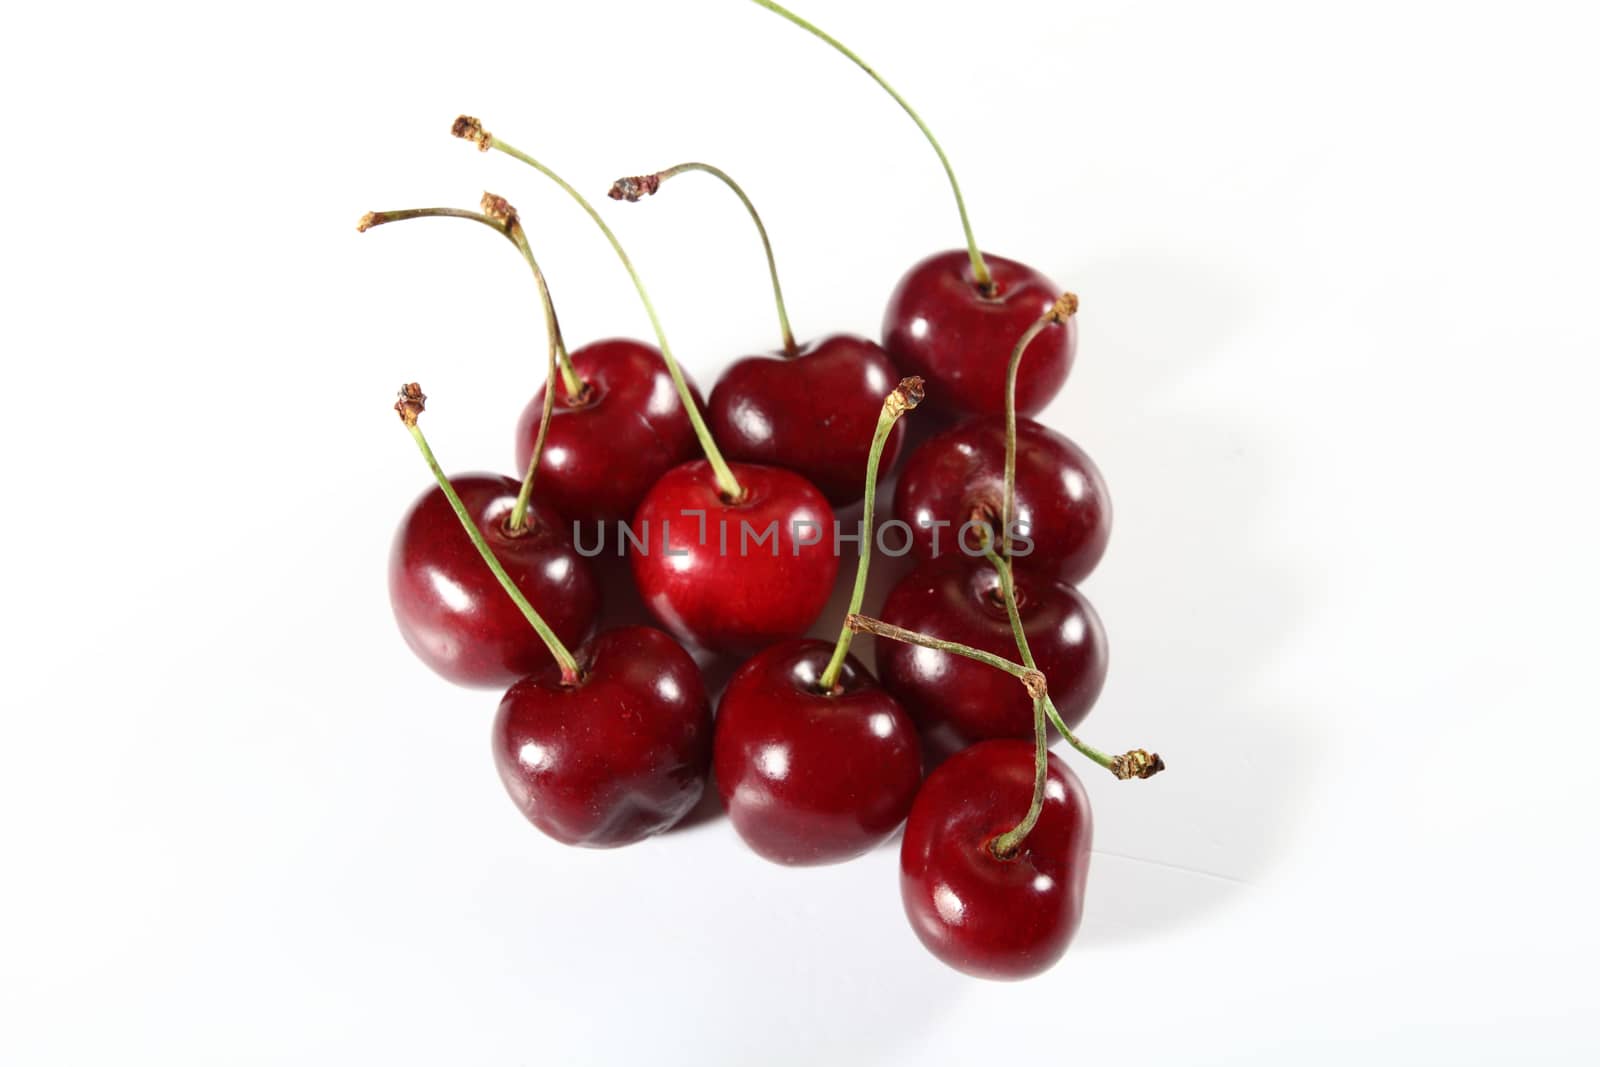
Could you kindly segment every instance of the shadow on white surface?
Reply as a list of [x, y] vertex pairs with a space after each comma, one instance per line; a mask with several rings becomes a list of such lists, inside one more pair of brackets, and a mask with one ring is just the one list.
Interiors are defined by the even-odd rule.
[[1250, 400], [1206, 388], [1231, 339], [1245, 331], [1258, 309], [1229, 284], [1224, 251], [1216, 263], [1144, 256], [1091, 263], [1070, 277], [1084, 294], [1082, 344], [1072, 382], [1045, 419], [1083, 445], [1102, 466], [1111, 487], [1117, 523], [1106, 561], [1085, 587], [1107, 623], [1113, 656], [1107, 689], [1083, 731], [1090, 741], [1113, 751], [1138, 746], [1162, 752], [1169, 770], [1149, 782], [1117, 783], [1078, 762], [1095, 801], [1097, 846], [1080, 944], [1094, 945], [1146, 938], [1199, 921], [1269, 874], [1291, 839], [1310, 786], [1318, 739], [1273, 699], [1267, 686], [1307, 609], [1302, 576], [1315, 563], [1274, 558], [1284, 547], [1264, 532], [1278, 491], [1296, 472], [1278, 465], [1245, 416]]

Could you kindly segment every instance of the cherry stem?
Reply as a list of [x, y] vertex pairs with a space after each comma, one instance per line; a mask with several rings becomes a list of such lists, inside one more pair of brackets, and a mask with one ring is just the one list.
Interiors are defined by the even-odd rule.
[[452, 509], [477, 550], [500, 584], [541, 638], [560, 668], [562, 685], [576, 685], [581, 679], [581, 673], [575, 659], [511, 579], [487, 542], [437, 461], [418, 423], [418, 417], [425, 409], [426, 397], [415, 382], [401, 387], [395, 409], [412, 436]]
[[1046, 678], [1037, 670], [974, 647], [942, 639], [923, 633], [906, 629], [877, 618], [853, 612], [846, 619], [846, 628], [852, 633], [867, 633], [900, 642], [928, 648], [968, 658], [1016, 677], [1034, 695], [1046, 693]]
[[828, 44], [850, 60], [871, 77], [890, 95], [916, 124], [936, 153], [947, 176], [958, 207], [975, 281], [979, 289], [987, 293], [993, 290], [992, 278], [974, 237], [967, 210], [955, 173], [943, 149], [927, 125], [906, 100], [873, 68], [837, 39], [803, 18], [772, 0], [752, 0], [758, 5], [782, 17]]
[[[562, 341], [545, 278], [533, 256], [531, 249], [513, 210], [509, 219], [467, 210], [441, 207], [391, 211], [369, 212], [358, 222], [358, 231], [363, 232], [371, 228], [392, 222], [431, 217], [459, 218], [477, 222], [495, 230], [508, 239], [528, 263], [540, 292], [547, 319], [547, 331], [557, 346], [563, 382], [568, 395], [576, 399], [584, 391], [584, 384], [577, 375]], [[492, 194], [484, 193], [484, 203], [490, 204]], [[494, 202], [504, 203], [503, 198], [493, 197]]]
[[452, 126], [452, 135], [475, 142], [481, 151], [498, 150], [536, 169], [569, 194], [589, 216], [605, 236], [627, 272], [648, 316], [664, 361], [704, 453], [713, 470], [720, 494], [728, 501], [742, 500], [745, 493], [718, 448], [689, 390], [681, 369], [672, 353], [656, 312], [638, 273], [614, 232], [582, 194], [543, 163], [499, 139], [484, 129], [480, 121], [469, 116], [459, 116]]
[[1006, 414], [1004, 479], [1001, 540], [1001, 555], [1010, 558], [1012, 527], [1014, 521], [1017, 437], [1016, 384], [1021, 360], [1027, 348], [1037, 336], [1052, 325], [1063, 324], [1078, 310], [1078, 298], [1073, 294], [1064, 292], [1053, 307], [1027, 328], [1015, 345], [1008, 365], [1006, 385]]
[[1033, 719], [1035, 743], [1035, 773], [1033, 789], [1029, 806], [1022, 820], [1013, 828], [993, 840], [990, 845], [991, 852], [1000, 860], [1009, 860], [1015, 856], [1025, 838], [1035, 827], [1042, 812], [1048, 773], [1048, 751], [1045, 708], [1049, 703], [1046, 696], [1035, 696], [1033, 703]]
[[818, 681], [818, 690], [830, 694], [836, 687], [855, 632], [850, 625], [850, 619], [856, 617], [863, 604], [872, 554], [874, 531], [874, 511], [878, 469], [887, 440], [897, 421], [904, 413], [917, 407], [924, 397], [924, 382], [920, 377], [912, 376], [901, 380], [895, 389], [885, 398], [871, 444], [867, 461], [858, 566], [846, 620], [830, 660]]
[[1046, 676], [1035, 668], [976, 648], [902, 628], [870, 616], [852, 613], [845, 622], [856, 633], [869, 633], [889, 639], [965, 657], [1019, 678], [1034, 699], [1043, 698], [1043, 712], [1076, 749], [1092, 761], [1109, 770], [1119, 779], [1151, 777], [1165, 767], [1158, 755], [1137, 749], [1116, 757], [1106, 754], [1081, 741], [1065, 724], [1049, 699]]
[[724, 183], [742, 202], [757, 229], [766, 258], [782, 336], [783, 354], [793, 356], [799, 352], [789, 321], [774, 254], [766, 228], [753, 203], [738, 183], [722, 170], [709, 164], [697, 162], [685, 162], [648, 175], [621, 178], [614, 182], [608, 193], [610, 199], [637, 202], [644, 197], [654, 195], [662, 183], [679, 174], [692, 171], [698, 171], [712, 175]]

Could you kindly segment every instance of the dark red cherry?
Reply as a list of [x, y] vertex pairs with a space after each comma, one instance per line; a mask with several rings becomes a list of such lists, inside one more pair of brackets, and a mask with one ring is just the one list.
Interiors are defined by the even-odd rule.
[[574, 652], [583, 676], [577, 685], [564, 685], [554, 663], [514, 684], [503, 697], [493, 728], [493, 752], [501, 780], [520, 811], [544, 833], [565, 844], [602, 848], [631, 844], [671, 827], [693, 808], [703, 792], [712, 736], [710, 705], [700, 672], [691, 656], [664, 632], [646, 627], [625, 627], [604, 632]]
[[[1030, 419], [1018, 419], [1017, 438], [1015, 535], [1031, 540], [1031, 552], [1019, 540], [1012, 548], [1036, 572], [1054, 574], [1074, 585], [1091, 573], [1102, 557], [1109, 537], [1112, 513], [1109, 492], [1097, 467], [1071, 440]], [[930, 439], [910, 455], [895, 492], [895, 516], [912, 526], [912, 550], [919, 560], [962, 551], [957, 541], [964, 523], [977, 520], [1000, 533], [1005, 471], [1005, 420], [1003, 415], [977, 418]], [[975, 552], [981, 544], [981, 530], [968, 533], [967, 544]]]
[[679, 637], [718, 652], [748, 653], [803, 633], [814, 622], [829, 599], [838, 567], [832, 510], [822, 494], [802, 476], [779, 468], [736, 463], [729, 464], [746, 495], [732, 504], [721, 498], [710, 463], [699, 459], [670, 470], [651, 489], [639, 507], [632, 525], [633, 536], [644, 548], [628, 546], [636, 583], [645, 603], [660, 622]]
[[[793, 357], [777, 353], [740, 359], [727, 368], [712, 391], [707, 414], [711, 432], [729, 459], [782, 467], [799, 472], [819, 488], [835, 507], [861, 500], [868, 453], [884, 398], [900, 377], [884, 350], [869, 339], [838, 333], [801, 347]], [[904, 425], [896, 425], [884, 447], [880, 471], [892, 470], [904, 435]]]
[[[878, 637], [876, 647], [880, 679], [928, 734], [935, 750], [951, 750], [989, 738], [1033, 738], [1033, 707], [1025, 689], [1014, 677], [961, 656]], [[1018, 565], [1014, 569], [1019, 614], [1038, 668], [1048, 677], [1050, 695], [1066, 724], [1075, 727], [1087, 716], [1103, 685], [1107, 667], [1107, 641], [1101, 622], [1086, 598], [1071, 586]], [[1006, 612], [999, 577], [988, 561], [967, 559], [959, 553], [921, 564], [893, 586], [880, 616], [889, 623], [1016, 660], [1020, 659]]]
[[[570, 521], [627, 521], [652, 484], [669, 469], [692, 458], [699, 451], [692, 427], [658, 348], [626, 338], [590, 343], [570, 353], [576, 372], [590, 388], [580, 401], [571, 401], [559, 387], [536, 483], [541, 496]], [[525, 471], [532, 454], [544, 402], [542, 388], [523, 411], [516, 430], [518, 470]], [[690, 382], [696, 404], [702, 401]]]
[[[483, 561], [439, 487], [423, 492], [402, 520], [391, 548], [388, 585], [394, 614], [407, 644], [432, 670], [461, 685], [502, 687], [554, 661], [545, 645]], [[536, 499], [528, 513], [529, 532], [512, 537], [504, 527], [521, 488], [516, 480], [492, 474], [466, 474], [450, 479], [467, 510], [513, 581], [565, 645], [576, 645], [589, 633], [598, 611], [598, 591], [588, 566], [573, 548], [566, 520]]]
[[[884, 347], [901, 372], [925, 378], [928, 402], [943, 411], [976, 414], [1004, 413], [1007, 370], [1013, 348], [1026, 329], [1054, 306], [1062, 292], [1047, 277], [1020, 263], [988, 254], [983, 255], [994, 281], [990, 292], [981, 291], [974, 277], [967, 251], [937, 253], [914, 266], [901, 278], [886, 308], [883, 329]], [[1062, 326], [1045, 330], [1029, 346], [1018, 369], [1017, 411], [1031, 415], [1044, 408], [1064, 384], [1072, 364], [1076, 335], [1075, 318], [1069, 318]]]
[[844, 861], [870, 850], [891, 834], [905, 818], [921, 780], [922, 762], [915, 724], [854, 657], [847, 657], [835, 691], [824, 695], [817, 686], [834, 649], [830, 643], [803, 639], [776, 644], [743, 664], [732, 678], [719, 704], [715, 728], [714, 765], [717, 784], [735, 830], [754, 851], [771, 861], [789, 865], [817, 865]]
[[911, 811], [901, 847], [901, 891], [906, 913], [921, 942], [939, 959], [965, 974], [988, 979], [1022, 979], [1045, 971], [1063, 955], [1081, 920], [1092, 835], [1092, 814], [1084, 788], [1074, 773], [1055, 755], [1050, 755], [1043, 809], [1036, 824], [1010, 859], [997, 858], [990, 843], [1019, 823], [1031, 804], [1034, 781], [1034, 750], [1031, 742], [1000, 740], [979, 744], [949, 759], [926, 780]]

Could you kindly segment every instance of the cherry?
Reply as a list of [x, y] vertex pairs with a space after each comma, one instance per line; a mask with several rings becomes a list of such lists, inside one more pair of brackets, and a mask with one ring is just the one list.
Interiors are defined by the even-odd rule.
[[[878, 669], [883, 683], [918, 721], [936, 749], [953, 750], [984, 739], [1033, 737], [1033, 709], [1028, 694], [1011, 679], [969, 659], [880, 637], [876, 644]], [[1089, 602], [1070, 585], [1026, 568], [1022, 561], [1014, 572], [1019, 615], [1038, 668], [1049, 681], [1049, 694], [1065, 723], [1074, 728], [1087, 716], [1103, 685], [1107, 668], [1107, 641], [1101, 622]], [[1003, 657], [1017, 651], [998, 573], [988, 562], [956, 554], [920, 564], [893, 587], [881, 613], [883, 622], [970, 646]]]
[[[1014, 536], [1032, 541], [1031, 552], [1012, 551], [1035, 573], [1052, 573], [1069, 583], [1076, 584], [1092, 572], [1105, 551], [1111, 526], [1111, 501], [1102, 475], [1087, 455], [1067, 438], [1032, 420], [1019, 420], [1017, 437]], [[921, 560], [960, 552], [961, 526], [978, 520], [998, 535], [1002, 525], [1007, 429], [1003, 415], [976, 418], [927, 441], [910, 455], [895, 491], [895, 513], [912, 528], [911, 550]], [[968, 533], [967, 544], [975, 548], [981, 541], [981, 530]]]
[[650, 320], [665, 365], [706, 458], [669, 469], [648, 492], [636, 512], [632, 529], [641, 547], [631, 559], [638, 590], [653, 614], [674, 633], [714, 651], [749, 651], [804, 632], [825, 605], [838, 563], [831, 544], [833, 513], [822, 493], [801, 476], [778, 468], [727, 463], [693, 399], [641, 278], [616, 236], [587, 199], [545, 165], [485, 130], [478, 118], [460, 116], [451, 134], [526, 162], [561, 186], [596, 223], [624, 266]]
[[[798, 348], [791, 356], [781, 353], [740, 358], [725, 370], [711, 393], [708, 410], [711, 429], [733, 459], [781, 466], [803, 473], [838, 507], [860, 499], [866, 447], [879, 400], [897, 378], [896, 368], [880, 347], [867, 339], [847, 334], [833, 334]], [[892, 468], [903, 441], [903, 427], [897, 427], [885, 450], [885, 469]]]
[[944, 762], [924, 783], [910, 812], [901, 849], [901, 894], [907, 915], [919, 939], [939, 960], [968, 975], [993, 979], [1020, 979], [1041, 973], [1062, 957], [1081, 920], [1092, 835], [1092, 815], [1085, 790], [1076, 775], [1053, 753], [1050, 757], [1038, 819], [1011, 855], [996, 855], [994, 842], [1025, 817], [1035, 790], [1035, 749], [1029, 741], [993, 740], [972, 747]]
[[[650, 486], [669, 469], [692, 458], [695, 452], [695, 434], [657, 348], [635, 340], [609, 339], [584, 345], [571, 353], [571, 363], [585, 386], [577, 397], [559, 390], [539, 469], [541, 492], [570, 521], [612, 522], [629, 520]], [[528, 468], [546, 393], [542, 387], [523, 411], [516, 430], [518, 468]], [[688, 386], [697, 406], [702, 403], [692, 383]]]
[[[928, 379], [930, 402], [945, 411], [993, 415], [1005, 411], [1006, 355], [1016, 337], [1059, 299], [1060, 289], [1044, 275], [1020, 263], [993, 255], [984, 255], [991, 280], [986, 284], [977, 279], [969, 253], [958, 250], [935, 254], [915, 265], [901, 278], [890, 299], [883, 319], [883, 345], [900, 368]], [[1060, 389], [1069, 374], [1075, 350], [1076, 324], [1072, 322], [1033, 347], [1018, 373], [1017, 409], [1026, 415], [1041, 411]]]
[[655, 617], [677, 636], [718, 652], [749, 652], [803, 633], [817, 618], [829, 598], [839, 562], [832, 545], [834, 515], [824, 496], [801, 476], [779, 468], [739, 464], [728, 468], [740, 487], [739, 496], [730, 500], [709, 460], [697, 460], [672, 469], [653, 486], [638, 509], [632, 528], [637, 547], [630, 556], [638, 591]]
[[922, 401], [922, 382], [909, 377], [884, 399], [865, 460], [864, 503], [856, 578], [844, 625], [833, 647], [816, 640], [793, 640], [771, 647], [744, 664], [731, 679], [719, 706], [713, 754], [719, 789], [736, 831], [759, 854], [780, 864], [807, 865], [840, 862], [872, 849], [905, 818], [921, 779], [922, 761], [915, 726], [900, 706], [848, 652], [854, 633], [852, 623], [864, 597], [871, 557], [876, 479], [886, 444], [900, 416]]
[[710, 752], [710, 706], [699, 670], [691, 657], [662, 632], [640, 626], [608, 630], [573, 654], [516, 585], [453, 483], [443, 473], [417, 422], [427, 401], [418, 384], [403, 385], [395, 408], [434, 476], [441, 492], [486, 568], [545, 645], [554, 664], [540, 667], [511, 687], [502, 701], [495, 729], [495, 756], [502, 780], [524, 814], [549, 835], [566, 843], [606, 848], [630, 843], [669, 827], [689, 811], [701, 795]]
[[[445, 495], [437, 486], [420, 495], [402, 520], [389, 555], [390, 602], [406, 644], [435, 672], [461, 685], [502, 687], [550, 662], [550, 654], [463, 533]], [[576, 644], [587, 635], [598, 613], [598, 588], [587, 565], [571, 544], [564, 520], [536, 502], [530, 510], [529, 530], [513, 536], [507, 523], [518, 497], [519, 484], [510, 478], [489, 474], [466, 474], [451, 479], [474, 522], [525, 597], [539, 608], [563, 642]]]
[[625, 846], [670, 828], [693, 808], [703, 792], [710, 756], [712, 725], [710, 705], [700, 672], [692, 658], [665, 633], [649, 627], [626, 627], [603, 632], [574, 654], [582, 676], [575, 684], [563, 682], [560, 672], [552, 663], [511, 686], [502, 700], [493, 726], [493, 752], [500, 778], [518, 809], [539, 829], [561, 843], [597, 848]]
[[915, 725], [893, 697], [883, 690], [855, 657], [846, 657], [835, 686], [825, 692], [818, 684], [834, 648], [827, 642], [801, 639], [772, 646], [743, 664], [731, 679], [719, 705], [715, 729], [714, 762], [717, 784], [735, 830], [754, 851], [772, 861], [790, 866], [838, 863], [869, 851], [895, 830], [906, 817], [921, 781], [922, 761]]
[[[872, 66], [834, 37], [772, 0], [753, 0], [828, 44], [872, 77], [914, 121], [938, 157], [955, 198], [966, 240], [966, 250], [935, 254], [914, 266], [899, 282], [886, 309], [883, 328], [884, 347], [900, 370], [927, 379], [931, 404], [944, 411], [987, 415], [1005, 410], [1005, 356], [1018, 334], [1056, 301], [1060, 290], [1040, 273], [1020, 263], [979, 251], [958, 181], [945, 152], [917, 112]], [[1034, 355], [1018, 380], [1017, 406], [1027, 414], [1041, 410], [1062, 386], [1070, 369], [1076, 328], [1070, 324]]]
[[[850, 334], [833, 334], [803, 345], [795, 343], [774, 256], [764, 223], [744, 190], [725, 172], [709, 164], [690, 162], [650, 174], [619, 179], [611, 186], [610, 198], [634, 202], [656, 193], [662, 184], [678, 174], [697, 171], [717, 177], [742, 201], [755, 226], [765, 251], [782, 338], [780, 351], [741, 358], [728, 367], [713, 389], [707, 416], [712, 432], [730, 459], [786, 467], [809, 478], [836, 507], [851, 504], [862, 497], [862, 474], [882, 399], [898, 375], [886, 352], [871, 340]], [[892, 468], [903, 440], [903, 428], [897, 426], [885, 450], [884, 467]]]

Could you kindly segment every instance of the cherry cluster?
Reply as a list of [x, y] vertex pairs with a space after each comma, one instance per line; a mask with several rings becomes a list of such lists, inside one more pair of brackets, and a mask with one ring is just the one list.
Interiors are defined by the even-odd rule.
[[[766, 251], [783, 339], [780, 351], [734, 361], [704, 401], [678, 365], [644, 285], [617, 237], [592, 204], [551, 169], [462, 116], [453, 135], [526, 162], [562, 187], [596, 223], [626, 268], [652, 324], [656, 343], [614, 338], [567, 350], [547, 282], [515, 208], [486, 192], [477, 211], [437, 208], [368, 213], [359, 229], [425, 216], [470, 219], [506, 237], [532, 271], [547, 320], [547, 379], [515, 427], [520, 480], [481, 472], [446, 477], [418, 424], [426, 399], [418, 385], [403, 386], [396, 408], [437, 481], [403, 516], [390, 559], [390, 596], [401, 633], [418, 658], [452, 683], [505, 689], [492, 732], [496, 768], [514, 803], [539, 830], [568, 845], [616, 848], [662, 832], [686, 816], [713, 778], [734, 829], [757, 854], [784, 865], [847, 861], [880, 845], [902, 825], [901, 893], [913, 929], [936, 957], [973, 976], [1017, 979], [1044, 971], [1062, 955], [1080, 920], [1092, 836], [1089, 801], [1080, 780], [1048, 747], [1056, 736], [1121, 779], [1151, 777], [1163, 762], [1143, 749], [1109, 756], [1074, 734], [1100, 693], [1108, 664], [1104, 628], [1077, 586], [1105, 551], [1112, 510], [1095, 464], [1069, 440], [1031, 419], [1063, 386], [1075, 354], [1077, 300], [1025, 265], [978, 251], [954, 174], [927, 126], [878, 74], [832, 37], [773, 2], [753, 0], [831, 44], [874, 77], [920, 126], [944, 164], [966, 231], [968, 248], [927, 257], [902, 277], [884, 313], [883, 344], [845, 333], [796, 342], [766, 231], [744, 190], [719, 168], [694, 162], [615, 182], [610, 197], [637, 202], [680, 173], [703, 172], [723, 181], [750, 211]], [[876, 488], [903, 448], [902, 416], [924, 401], [954, 423], [908, 457], [893, 500], [919, 564], [892, 589], [877, 617], [861, 614], [874, 543]], [[615, 527], [640, 597], [661, 627], [602, 625], [600, 586], [583, 534], [602, 538]], [[834, 509], [861, 505], [853, 598], [836, 643], [803, 638], [828, 601], [841, 558]], [[744, 658], [716, 704], [688, 647]], [[849, 652], [857, 633], [875, 636], [878, 678]]]

